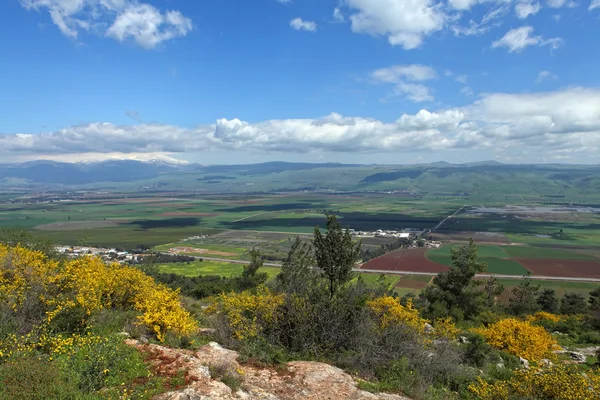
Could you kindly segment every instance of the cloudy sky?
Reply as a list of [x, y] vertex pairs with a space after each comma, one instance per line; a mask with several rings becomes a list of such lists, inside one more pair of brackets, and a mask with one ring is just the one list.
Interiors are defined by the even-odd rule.
[[42, 159], [73, 161], [112, 158], [148, 158], [161, 155], [210, 165], [278, 160], [315, 162], [326, 161], [373, 163], [462, 162], [472, 161], [600, 163], [600, 0], [230, 0], [1, 0], [0, 49], [0, 163]]

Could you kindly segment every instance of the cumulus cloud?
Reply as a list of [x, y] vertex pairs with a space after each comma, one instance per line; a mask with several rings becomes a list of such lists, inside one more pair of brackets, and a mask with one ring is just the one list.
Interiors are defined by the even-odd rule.
[[398, 65], [390, 67], [378, 69], [371, 73], [371, 78], [376, 82], [381, 83], [394, 84], [394, 89], [391, 95], [405, 97], [416, 102], [432, 101], [434, 98], [429, 87], [417, 82], [424, 82], [436, 78], [437, 75], [434, 69], [428, 66], [417, 64], [411, 65]]
[[519, 19], [526, 19], [530, 15], [534, 15], [538, 13], [541, 8], [540, 3], [520, 2], [515, 5], [515, 10], [516, 14]]
[[383, 0], [376, 1], [370, 0], [346, 0], [345, 4], [353, 11], [350, 17], [352, 32], [364, 33], [376, 36], [386, 36], [390, 44], [401, 46], [405, 49], [413, 49], [418, 47], [422, 44], [424, 37], [444, 28], [446, 17], [441, 5], [429, 0], [413, 0], [409, 1]]
[[563, 43], [562, 39], [558, 38], [554, 38], [546, 39], [541, 36], [532, 36], [534, 29], [530, 26], [524, 26], [509, 31], [500, 39], [493, 42], [492, 45], [493, 48], [500, 47], [506, 47], [509, 52], [520, 52], [527, 47], [534, 45], [539, 46], [543, 46], [547, 45], [554, 49], [560, 47]]
[[314, 32], [317, 30], [317, 25], [315, 22], [309, 21], [305, 21], [301, 18], [296, 18], [290, 21], [290, 25], [293, 29], [298, 30], [303, 30], [307, 31]]
[[19, 158], [37, 159], [40, 154], [52, 155], [57, 160], [61, 154], [69, 156], [91, 154], [176, 154], [218, 151], [234, 151], [272, 153], [342, 152], [355, 154], [369, 153], [428, 151], [471, 151], [475, 154], [482, 150], [514, 152], [528, 150], [533, 154], [555, 157], [572, 157], [575, 162], [596, 162], [600, 149], [600, 90], [575, 87], [559, 91], [524, 94], [494, 93], [485, 95], [467, 107], [431, 111], [424, 109], [414, 114], [404, 114], [394, 121], [387, 122], [369, 118], [344, 116], [334, 113], [318, 119], [285, 119], [251, 123], [238, 119], [218, 119], [215, 123], [188, 128], [172, 125], [156, 124], [118, 125], [107, 123], [97, 123], [68, 127], [57, 131], [34, 134], [12, 134], [0, 135], [0, 156], [4, 160]]
[[600, 0], [592, 0], [588, 9], [588, 10], [592, 10], [598, 8], [600, 8]]
[[73, 39], [78, 39], [81, 31], [90, 32], [113, 38], [120, 41], [131, 39], [137, 44], [146, 48], [153, 48], [163, 42], [179, 37], [186, 36], [193, 28], [192, 21], [177, 11], [172, 10], [164, 12], [149, 4], [139, 2], [135, 0], [19, 0], [21, 5], [28, 10], [48, 11], [53, 22], [64, 35]]

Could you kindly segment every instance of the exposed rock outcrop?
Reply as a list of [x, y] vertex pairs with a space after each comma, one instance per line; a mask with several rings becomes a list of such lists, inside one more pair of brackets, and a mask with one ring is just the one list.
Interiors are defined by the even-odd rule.
[[[358, 389], [355, 380], [341, 369], [324, 363], [300, 361], [290, 362], [282, 368], [263, 368], [250, 365], [240, 365], [237, 360], [239, 354], [212, 342], [195, 351], [172, 349], [153, 344], [145, 344], [127, 338], [126, 343], [139, 349], [148, 355], [148, 359], [157, 373], [172, 377], [184, 370], [186, 387], [160, 395], [155, 400], [223, 400], [236, 399], [259, 400], [340, 400], [344, 399], [357, 400], [410, 400], [405, 397], [391, 394], [374, 394]], [[229, 380], [230, 387], [220, 380], [220, 374], [229, 374], [230, 379], [235, 379], [235, 386]]]

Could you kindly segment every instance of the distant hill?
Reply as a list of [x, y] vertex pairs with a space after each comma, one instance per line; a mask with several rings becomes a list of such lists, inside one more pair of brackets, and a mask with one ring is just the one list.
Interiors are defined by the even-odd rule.
[[356, 164], [272, 162], [238, 165], [205, 165], [173, 162], [168, 159], [153, 159], [148, 161], [134, 160], [112, 160], [100, 162], [69, 163], [40, 160], [18, 164], [0, 164], [0, 187], [5, 188], [53, 189], [57, 187], [94, 189], [115, 188], [127, 190], [196, 191], [207, 193], [263, 193], [277, 191], [337, 191], [360, 192], [374, 191], [429, 195], [447, 194], [462, 196], [474, 193], [516, 195], [530, 194], [563, 201], [579, 194], [586, 196], [600, 194], [600, 166], [588, 165], [540, 165], [506, 164], [490, 161], [461, 164], [452, 164], [444, 162], [415, 165], [366, 165]]

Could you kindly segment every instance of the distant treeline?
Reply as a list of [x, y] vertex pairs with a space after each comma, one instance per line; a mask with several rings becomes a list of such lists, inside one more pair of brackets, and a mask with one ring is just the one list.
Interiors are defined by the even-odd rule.
[[401, 238], [389, 244], [384, 244], [377, 248], [372, 249], [370, 248], [361, 250], [360, 257], [364, 262], [381, 256], [389, 252], [408, 246], [412, 241], [409, 239]]

